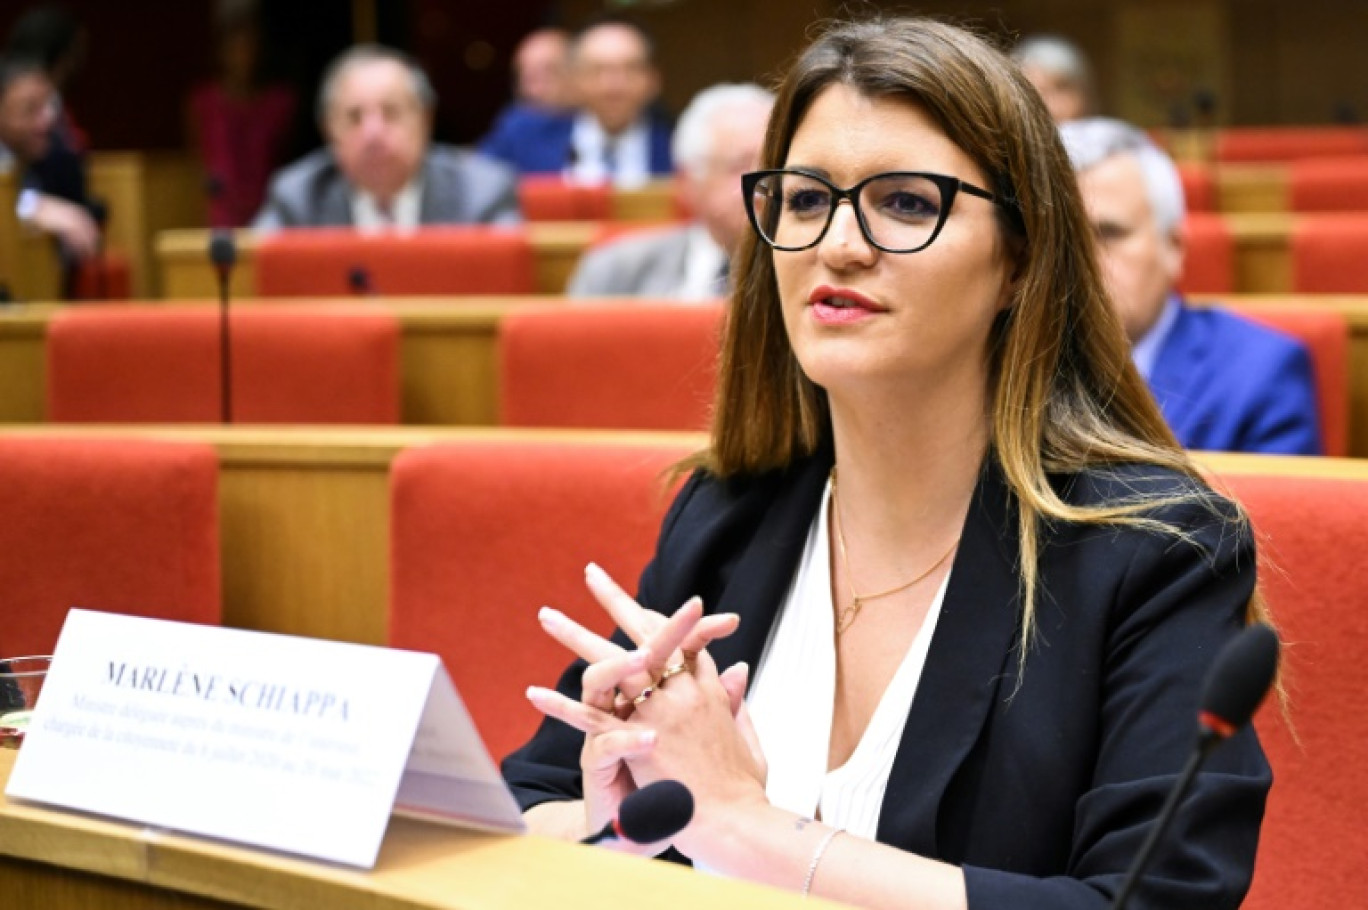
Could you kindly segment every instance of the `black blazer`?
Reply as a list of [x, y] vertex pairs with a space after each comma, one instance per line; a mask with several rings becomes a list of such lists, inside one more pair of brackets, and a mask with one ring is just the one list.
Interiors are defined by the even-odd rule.
[[[1055, 488], [1072, 504], [1098, 504], [1137, 495], [1197, 494], [1199, 500], [1156, 508], [1152, 514], [1185, 530], [1192, 540], [1142, 529], [1055, 524], [1043, 533], [1036, 636], [1018, 677], [1019, 594], [1017, 513], [1013, 496], [990, 457], [975, 491], [923, 675], [908, 717], [881, 809], [878, 841], [964, 867], [970, 908], [1099, 908], [1107, 906], [1195, 741], [1197, 702], [1202, 679], [1215, 652], [1240, 629], [1256, 575], [1252, 540], [1227, 504], [1172, 472], [1127, 466], [1060, 479]], [[684, 487], [665, 520], [655, 557], [641, 578], [641, 603], [667, 613], [697, 593], [710, 611], [736, 611], [743, 619], [734, 636], [709, 646], [720, 668], [743, 659], [755, 667], [793, 576], [830, 470], [829, 452], [763, 477], [723, 482], [698, 475]], [[1270, 773], [1254, 733], [1247, 729], [1217, 750], [1202, 771], [1131, 907], [1235, 908], [1248, 889]], [[504, 760], [503, 773], [524, 808], [552, 799], [580, 798], [580, 733], [548, 719], [527, 745]], [[561, 678], [559, 690], [578, 699], [581, 662]]]

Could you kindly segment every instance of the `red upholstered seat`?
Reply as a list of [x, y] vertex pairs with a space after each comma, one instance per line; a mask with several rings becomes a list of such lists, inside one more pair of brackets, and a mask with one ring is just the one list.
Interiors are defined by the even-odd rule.
[[530, 175], [520, 178], [518, 186], [519, 205], [525, 218], [529, 221], [582, 220], [606, 220], [612, 217], [612, 188], [606, 184], [588, 185], [567, 182], [557, 175]]
[[1179, 162], [1177, 167], [1182, 184], [1186, 207], [1189, 212], [1213, 212], [1217, 210], [1215, 180], [1210, 165], [1203, 162]]
[[1293, 212], [1368, 212], [1368, 154], [1360, 156], [1339, 158], [1314, 158], [1292, 162], [1288, 167], [1289, 206]]
[[1217, 138], [1215, 156], [1219, 162], [1286, 162], [1306, 158], [1368, 154], [1368, 127], [1319, 127], [1297, 126], [1293, 127], [1265, 127], [1229, 128], [1221, 131]]
[[1245, 310], [1233, 307], [1241, 315], [1297, 339], [1308, 347], [1314, 372], [1323, 451], [1329, 456], [1346, 456], [1348, 452], [1349, 432], [1349, 329], [1347, 319], [1340, 313], [1303, 308]]
[[499, 339], [501, 420], [504, 425], [634, 429], [704, 429], [708, 425], [714, 388], [723, 311], [721, 304], [701, 305], [628, 303], [607, 305], [578, 305], [511, 313], [501, 322]]
[[4, 503], [4, 520], [0, 522], [0, 586], [5, 620], [0, 626], [0, 655], [51, 654], [68, 609], [75, 607], [203, 623], [221, 621], [217, 503], [217, 457], [208, 445], [137, 440], [122, 441], [0, 437], [0, 502]]
[[1181, 291], [1187, 293], [1231, 293], [1234, 289], [1234, 243], [1223, 217], [1215, 213], [1194, 212], [1187, 215], [1183, 225], [1185, 250], [1184, 267], [1177, 284]]
[[1223, 483], [1245, 504], [1261, 537], [1261, 582], [1287, 645], [1284, 654], [1290, 689], [1292, 718], [1301, 743], [1294, 742], [1272, 703], [1265, 705], [1255, 723], [1274, 770], [1274, 783], [1262, 831], [1253, 888], [1244, 910], [1318, 910], [1329, 907], [1360, 907], [1368, 900], [1362, 872], [1368, 852], [1368, 829], [1363, 820], [1368, 798], [1368, 713], [1362, 709], [1361, 697], [1368, 685], [1368, 610], [1363, 609], [1368, 570], [1368, 482], [1265, 476], [1226, 476]]
[[1295, 220], [1291, 240], [1292, 268], [1292, 291], [1299, 293], [1368, 293], [1368, 213], [1333, 213], [1301, 216]]
[[[217, 422], [221, 419], [220, 326], [217, 309], [206, 307], [72, 307], [53, 318], [48, 333], [48, 417], [61, 422]], [[399, 416], [399, 327], [391, 312], [335, 308], [274, 307], [236, 310], [231, 316], [232, 404], [234, 423], [397, 423]]]
[[75, 273], [72, 298], [78, 300], [125, 300], [131, 296], [131, 273], [130, 262], [125, 255], [115, 252], [106, 252], [97, 258], [82, 263]]
[[530, 737], [540, 716], [524, 699], [527, 685], [552, 686], [573, 656], [541, 631], [536, 611], [550, 604], [605, 635], [613, 624], [584, 588], [583, 569], [589, 561], [600, 564], [630, 592], [650, 555], [669, 497], [663, 471], [689, 451], [682, 445], [562, 444], [530, 442], [448, 445], [409, 449], [397, 456], [392, 468], [392, 543], [390, 641], [394, 647], [434, 652], [442, 657], [492, 754], [498, 759]]
[[433, 227], [409, 233], [363, 234], [350, 229], [285, 230], [263, 239], [256, 252], [257, 292], [263, 296], [316, 296], [362, 294], [406, 295], [531, 293], [536, 289], [533, 252], [525, 231], [514, 228], [460, 227]]

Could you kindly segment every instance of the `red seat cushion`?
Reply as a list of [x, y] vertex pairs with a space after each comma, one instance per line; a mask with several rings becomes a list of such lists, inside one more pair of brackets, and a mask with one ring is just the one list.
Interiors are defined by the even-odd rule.
[[606, 636], [613, 624], [584, 588], [583, 569], [589, 561], [597, 562], [630, 591], [650, 556], [661, 518], [670, 501], [663, 470], [688, 453], [685, 445], [556, 444], [533, 442], [447, 445], [411, 449], [401, 453], [392, 466], [392, 554], [390, 640], [395, 647], [434, 652], [443, 658], [485, 741], [497, 759], [529, 738], [541, 716], [524, 699], [527, 685], [552, 686], [573, 656], [541, 630], [536, 614], [542, 605], [552, 605]]
[[1363, 807], [1368, 804], [1368, 781], [1361, 772], [1368, 764], [1368, 715], [1356, 701], [1368, 685], [1368, 610], [1364, 610], [1364, 592], [1368, 590], [1368, 564], [1360, 555], [1368, 550], [1368, 482], [1283, 477], [1227, 475], [1223, 481], [1248, 509], [1260, 538], [1261, 581], [1285, 642], [1284, 665], [1291, 696], [1291, 716], [1300, 742], [1295, 742], [1272, 703], [1263, 707], [1255, 723], [1274, 770], [1274, 782], [1262, 831], [1253, 887], [1245, 910], [1305, 910], [1363, 905], [1368, 896], [1362, 878], [1364, 857], [1368, 857], [1368, 827], [1363, 824]]
[[714, 389], [723, 313], [722, 304], [698, 305], [632, 303], [608, 305], [578, 305], [511, 313], [501, 322], [499, 339], [501, 420], [504, 425], [634, 429], [705, 429], [708, 425]]
[[1368, 154], [1368, 129], [1361, 127], [1297, 127], [1265, 127], [1229, 128], [1221, 131], [1217, 138], [1216, 159], [1222, 162], [1285, 162], [1306, 158]]
[[[218, 310], [206, 307], [100, 307], [67, 309], [52, 319], [48, 335], [48, 413], [50, 420], [66, 422], [216, 422], [221, 419], [220, 324]], [[272, 307], [234, 311], [231, 318], [232, 412], [233, 422], [396, 423], [399, 417], [399, 327], [393, 313], [366, 309]]]
[[1368, 293], [1368, 213], [1333, 213], [1301, 216], [1296, 219], [1291, 239], [1292, 271], [1292, 291], [1299, 293]]
[[536, 289], [533, 252], [525, 231], [515, 228], [463, 227], [432, 227], [409, 233], [363, 234], [350, 229], [283, 230], [262, 240], [256, 252], [257, 292], [263, 296], [320, 296], [368, 293], [389, 295], [530, 293]]
[[1289, 204], [1293, 212], [1332, 212], [1336, 211], [1355, 212], [1368, 211], [1368, 155], [1344, 158], [1314, 158], [1292, 162], [1288, 168]]
[[1215, 180], [1210, 165], [1202, 162], [1179, 162], [1177, 167], [1182, 184], [1186, 207], [1189, 212], [1213, 212], [1217, 210]]
[[1188, 214], [1183, 224], [1185, 253], [1183, 270], [1177, 283], [1179, 290], [1185, 293], [1231, 293], [1234, 289], [1234, 243], [1223, 217], [1219, 214], [1197, 212]]
[[528, 221], [583, 220], [606, 220], [612, 218], [612, 188], [606, 184], [588, 185], [567, 182], [558, 175], [529, 175], [520, 178], [518, 186], [519, 205], [524, 216]]
[[0, 627], [0, 655], [51, 654], [67, 611], [73, 607], [203, 623], [218, 623], [221, 617], [216, 453], [207, 445], [140, 440], [95, 440], [0, 437], [0, 502], [4, 502], [5, 520], [0, 522], [0, 589], [3, 593], [5, 622]]
[[1243, 316], [1293, 337], [1306, 345], [1311, 356], [1314, 374], [1323, 453], [1332, 456], [1347, 456], [1349, 440], [1349, 328], [1347, 319], [1339, 313], [1303, 308], [1245, 310], [1231, 307]]

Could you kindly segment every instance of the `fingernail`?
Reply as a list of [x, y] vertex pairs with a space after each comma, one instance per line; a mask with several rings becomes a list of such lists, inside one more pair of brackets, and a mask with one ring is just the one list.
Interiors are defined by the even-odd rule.
[[648, 651], [641, 649], [630, 652], [629, 661], [631, 667], [637, 669], [644, 668], [648, 659]]
[[548, 606], [542, 606], [538, 613], [538, 620], [544, 623], [552, 623], [558, 620], [561, 616], [560, 612]]
[[638, 741], [641, 746], [647, 747], [655, 744], [657, 737], [656, 731], [645, 731], [638, 735]]
[[539, 687], [533, 686], [529, 686], [526, 690], [525, 694], [529, 701], [537, 701], [541, 696], [544, 690]]
[[735, 671], [744, 675], [748, 675], [749, 671], [748, 663], [744, 661], [740, 661], [734, 665]]
[[586, 576], [593, 576], [600, 577], [606, 574], [603, 569], [593, 562], [589, 562], [585, 567], [585, 572]]

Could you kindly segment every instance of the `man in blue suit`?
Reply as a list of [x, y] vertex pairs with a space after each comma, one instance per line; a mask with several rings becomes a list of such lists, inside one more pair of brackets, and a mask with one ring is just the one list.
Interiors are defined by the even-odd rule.
[[1194, 449], [1286, 454], [1322, 454], [1311, 358], [1299, 341], [1222, 310], [1189, 308], [1174, 288], [1183, 264], [1182, 226], [1185, 208], [1181, 181], [1173, 162], [1139, 130], [1118, 120], [1093, 118], [1065, 123], [1060, 126], [1094, 230], [1110, 295], [1133, 346], [1133, 359], [1182, 445]]
[[589, 183], [610, 182], [619, 187], [638, 186], [653, 177], [671, 174], [670, 126], [654, 107], [660, 88], [660, 77], [653, 61], [653, 41], [643, 28], [630, 20], [604, 16], [593, 21], [578, 33], [571, 50], [571, 77], [581, 110], [567, 113], [520, 103], [504, 112], [480, 145], [481, 152], [506, 161], [523, 173], [561, 173], [574, 180]]

